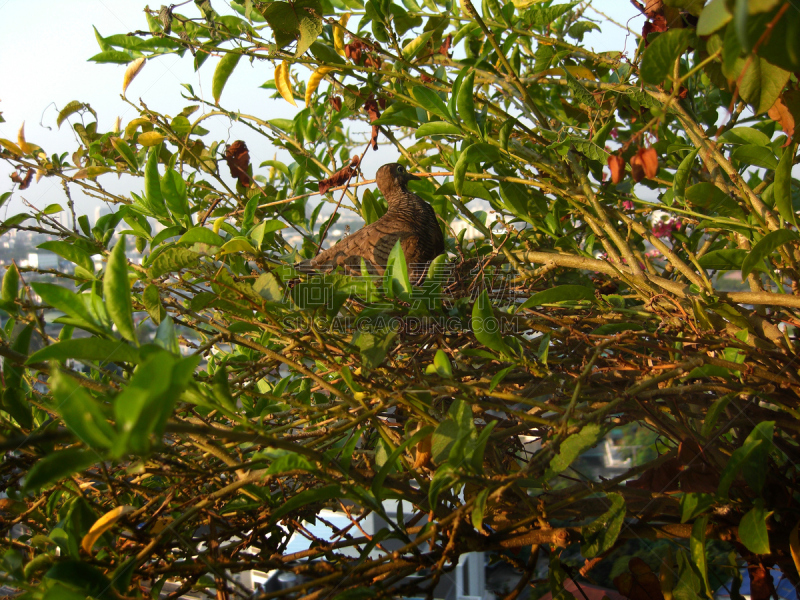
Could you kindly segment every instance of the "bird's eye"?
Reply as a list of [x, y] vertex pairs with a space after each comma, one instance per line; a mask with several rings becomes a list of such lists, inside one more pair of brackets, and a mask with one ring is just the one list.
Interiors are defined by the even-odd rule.
[[397, 169], [397, 170], [399, 173], [403, 173], [405, 169], [404, 168], [402, 165], [399, 165]]

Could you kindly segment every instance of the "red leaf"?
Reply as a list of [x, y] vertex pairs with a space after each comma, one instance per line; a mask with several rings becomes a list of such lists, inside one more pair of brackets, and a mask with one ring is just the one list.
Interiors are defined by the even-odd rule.
[[245, 143], [241, 140], [237, 140], [227, 147], [225, 154], [225, 159], [228, 165], [232, 177], [236, 178], [243, 187], [249, 187], [250, 183], [250, 177], [247, 171], [250, 164], [249, 152]]
[[450, 56], [449, 52], [452, 41], [452, 34], [449, 34], [442, 43], [438, 51], [439, 54], [443, 54], [449, 58]]
[[612, 183], [617, 184], [623, 179], [625, 168], [625, 159], [620, 155], [615, 154], [613, 155], [609, 155], [607, 162], [610, 170]]
[[666, 18], [661, 15], [657, 15], [650, 21], [645, 22], [642, 31], [642, 37], [644, 37], [646, 46], [649, 43], [648, 38], [649, 34], [656, 32], [663, 32], [668, 30], [668, 24]]
[[341, 111], [342, 101], [341, 97], [337, 96], [330, 96], [329, 101], [335, 112]]
[[788, 137], [784, 147], [790, 143], [793, 137], [795, 128], [795, 119], [789, 108], [784, 102], [783, 98], [779, 97], [768, 111], [768, 116], [773, 120], [779, 123], [781, 127]]
[[772, 595], [776, 595], [773, 581], [768, 569], [762, 564], [750, 563], [747, 567], [751, 583], [751, 600], [769, 600]]
[[652, 179], [658, 174], [658, 155], [654, 148], [640, 148], [636, 154], [630, 159], [630, 163], [632, 170], [632, 177], [637, 183], [646, 178]]

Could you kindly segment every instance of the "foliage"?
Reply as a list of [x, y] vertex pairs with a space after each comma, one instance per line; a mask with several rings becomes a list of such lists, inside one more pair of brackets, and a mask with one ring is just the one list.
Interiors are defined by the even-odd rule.
[[[787, 0], [647, 1], [647, 23], [634, 55], [590, 52], [580, 44], [594, 24], [577, 3], [409, 0], [310, 0], [230, 3], [237, 14], [219, 14], [222, 2], [199, 1], [147, 12], [148, 31], [102, 37], [94, 61], [128, 63], [124, 87], [151, 61], [173, 53], [213, 71], [212, 105], [186, 85], [187, 108], [174, 117], [131, 103], [140, 115], [116, 131], [100, 131], [94, 111], [81, 99], [67, 104], [57, 118], [81, 140], [73, 154], [51, 153], [24, 139], [0, 141], [18, 192], [45, 176], [115, 205], [94, 224], [59, 205], [6, 218], [0, 231], [49, 235], [45, 248], [72, 266], [57, 273], [12, 264], [4, 273], [0, 307], [9, 317], [2, 333], [3, 522], [6, 579], [33, 599], [56, 594], [127, 598], [174, 582], [173, 598], [193, 588], [216, 588], [221, 598], [245, 593], [231, 575], [251, 569], [293, 571], [305, 577], [289, 594], [312, 598], [421, 594], [431, 590], [464, 552], [486, 551], [520, 569], [529, 582], [542, 550], [550, 551], [549, 585], [554, 593], [578, 573], [566, 558], [588, 559], [579, 573], [590, 580], [597, 563], [629, 598], [696, 597], [713, 592], [708, 574], [750, 565], [754, 600], [770, 595], [764, 567], [775, 564], [797, 583], [798, 374], [796, 329], [800, 316], [794, 122], [800, 108], [796, 75], [799, 16]], [[422, 285], [412, 286], [400, 252], [383, 280], [341, 275], [299, 277], [291, 265], [315, 254], [336, 215], [320, 224], [317, 194], [372, 223], [386, 207], [357, 177], [358, 159], [381, 141], [415, 172], [435, 174], [411, 185], [431, 201], [448, 235], [448, 261], [436, 260]], [[634, 424], [657, 435], [656, 454], [615, 478], [591, 482], [571, 465], [615, 427]], [[279, 102], [306, 103], [291, 121], [224, 109], [229, 76], [247, 61], [276, 74], [264, 84]], [[226, 148], [202, 127], [207, 119], [235, 119], [285, 153], [286, 160], [255, 160], [241, 141]], [[325, 506], [346, 512], [352, 524], [299, 555], [285, 551], [291, 535], [305, 536]], [[659, 539], [659, 553], [621, 563], [618, 549], [637, 538]], [[115, 173], [134, 180], [136, 192], [115, 196], [101, 184]], [[389, 523], [373, 536], [359, 529], [372, 516]], [[454, 227], [461, 219], [476, 230], [476, 240]], [[285, 242], [288, 230], [303, 236], [299, 249]], [[54, 217], [67, 212], [68, 228]]]

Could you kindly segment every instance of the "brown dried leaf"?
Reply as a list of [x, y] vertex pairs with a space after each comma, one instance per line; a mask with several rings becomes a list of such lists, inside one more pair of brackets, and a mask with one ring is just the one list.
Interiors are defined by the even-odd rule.
[[438, 51], [439, 54], [443, 54], [449, 58], [450, 54], [449, 52], [452, 42], [452, 34], [448, 34], [448, 35], [442, 43]]
[[328, 192], [332, 188], [338, 187], [346, 184], [357, 172], [357, 166], [360, 158], [356, 156], [351, 159], [351, 163], [335, 173], [327, 179], [318, 181], [319, 193], [323, 194]]
[[232, 177], [236, 178], [243, 187], [249, 187], [251, 181], [248, 172], [248, 168], [250, 164], [249, 152], [244, 141], [236, 140], [226, 149], [225, 155], [225, 159], [228, 165]]
[[[377, 120], [380, 116], [379, 105], [371, 96], [364, 104], [364, 109], [368, 114], [370, 122]], [[378, 141], [379, 127], [375, 125], [372, 128], [370, 143], [374, 151], [378, 149]]]
[[335, 112], [337, 112], [341, 110], [342, 104], [342, 98], [338, 96], [329, 96], [329, 101]]
[[768, 569], [763, 564], [751, 563], [747, 566], [751, 584], [751, 600], [769, 600], [774, 593], [777, 598], [774, 587], [774, 583]]
[[782, 97], [779, 97], [768, 111], [768, 116], [773, 120], [779, 123], [781, 127], [788, 137], [784, 147], [791, 143], [794, 134], [795, 126], [795, 119], [788, 107], [784, 102]]
[[661, 15], [663, 11], [663, 0], [647, 0], [645, 5], [644, 12], [647, 17], [652, 18], [658, 15]]
[[623, 573], [614, 579], [613, 581], [619, 592], [625, 596], [630, 600], [664, 600], [658, 577], [653, 572], [647, 564], [641, 558], [635, 557], [629, 561], [629, 567], [630, 571]]
[[642, 36], [645, 40], [646, 46], [648, 43], [648, 35], [655, 32], [663, 32], [668, 30], [668, 24], [666, 18], [660, 15], [657, 15], [650, 21], [645, 22], [642, 31]]
[[622, 180], [625, 172], [625, 160], [620, 154], [613, 154], [608, 157], [607, 161], [611, 174], [611, 179], [612, 183], [617, 184]]
[[33, 177], [34, 173], [34, 169], [28, 169], [26, 174], [24, 177], [21, 175], [21, 171], [14, 171], [11, 175], [11, 180], [19, 185], [19, 190], [24, 190], [29, 187]]
[[627, 486], [640, 489], [662, 493], [679, 491], [678, 482], [680, 473], [681, 465], [680, 461], [676, 458], [672, 458], [658, 466], [647, 469], [638, 479], [628, 482]]

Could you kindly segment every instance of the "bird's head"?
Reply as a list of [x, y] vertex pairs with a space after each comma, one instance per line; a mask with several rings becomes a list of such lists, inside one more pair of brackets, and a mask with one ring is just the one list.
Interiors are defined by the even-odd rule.
[[398, 189], [405, 190], [408, 182], [412, 180], [417, 180], [421, 178], [410, 173], [405, 166], [398, 163], [391, 163], [383, 165], [379, 168], [376, 174], [377, 187], [386, 195], [387, 191], [394, 189]]

